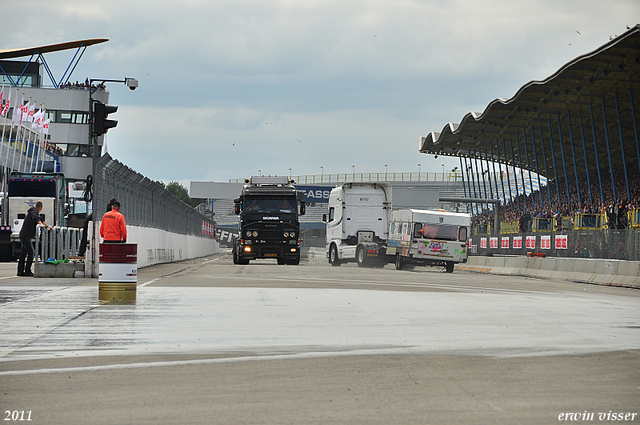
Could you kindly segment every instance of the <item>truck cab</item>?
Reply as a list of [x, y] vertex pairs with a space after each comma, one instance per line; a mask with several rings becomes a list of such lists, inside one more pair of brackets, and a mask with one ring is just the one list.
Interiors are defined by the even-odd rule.
[[306, 205], [302, 194], [298, 194], [292, 181], [285, 177], [274, 177], [254, 176], [245, 184], [239, 198], [235, 199], [235, 213], [239, 215], [239, 235], [233, 245], [233, 258], [234, 264], [246, 264], [255, 259], [275, 258], [280, 265], [288, 264], [293, 265], [299, 265], [301, 237], [299, 215], [305, 215]]
[[384, 266], [386, 262], [386, 247], [388, 236], [389, 213], [391, 208], [391, 187], [389, 183], [381, 182], [377, 183], [347, 183], [333, 189], [330, 194], [329, 201], [329, 215], [325, 217], [326, 227], [326, 254], [330, 264], [338, 266], [346, 262], [357, 262], [359, 266]]
[[0, 226], [0, 261], [8, 261], [19, 256], [21, 249], [19, 234], [23, 224], [27, 210], [34, 205], [37, 200], [41, 200], [43, 204], [43, 209], [40, 214], [49, 226], [66, 226], [64, 210], [66, 197], [65, 179], [63, 173], [32, 173], [12, 172], [7, 180], [5, 197], [2, 203], [2, 226]]

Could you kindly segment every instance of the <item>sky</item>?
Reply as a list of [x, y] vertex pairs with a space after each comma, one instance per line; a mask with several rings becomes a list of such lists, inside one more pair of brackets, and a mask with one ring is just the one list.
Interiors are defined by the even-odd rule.
[[[3, 7], [3, 15], [21, 19], [3, 19], [0, 28], [0, 49], [22, 48], [92, 38], [108, 38], [109, 42], [89, 47], [72, 76], [72, 80], [137, 78], [140, 86], [134, 92], [117, 83], [108, 84], [111, 104], [120, 107], [112, 117], [119, 124], [106, 135], [109, 155], [154, 181], [178, 181], [189, 189], [189, 181], [227, 181], [259, 174], [290, 175], [395, 172], [441, 172], [459, 165], [459, 160], [418, 153], [420, 138], [432, 131], [440, 132], [448, 122], [458, 123], [468, 111], [482, 112], [494, 98], [510, 98], [528, 81], [545, 79], [569, 61], [594, 50], [640, 22], [640, 3], [636, 0], [479, 0], [475, 1], [449, 0], [180, 0], [112, 0], [108, 2], [87, 0], [26, 0]], [[62, 76], [75, 51], [65, 51], [45, 55], [56, 79]]]

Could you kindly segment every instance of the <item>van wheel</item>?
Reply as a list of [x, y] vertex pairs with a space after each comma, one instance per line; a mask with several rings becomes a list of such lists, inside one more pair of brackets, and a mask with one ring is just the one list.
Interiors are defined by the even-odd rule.
[[452, 262], [446, 262], [445, 268], [447, 273], [453, 273], [454, 269], [454, 263]]
[[404, 266], [404, 261], [401, 255], [397, 254], [396, 253], [395, 262], [395, 266], [397, 270], [402, 270]]
[[285, 265], [287, 262], [286, 258], [282, 257], [278, 257], [277, 260], [277, 264], [280, 265]]
[[329, 253], [329, 263], [333, 266], [340, 266], [341, 263], [338, 257], [337, 247], [335, 245], [331, 245]]

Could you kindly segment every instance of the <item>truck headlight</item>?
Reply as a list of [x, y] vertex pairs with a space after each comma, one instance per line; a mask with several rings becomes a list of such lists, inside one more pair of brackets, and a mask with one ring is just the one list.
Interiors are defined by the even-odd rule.
[[284, 232], [284, 237], [287, 238], [289, 237], [289, 232]]

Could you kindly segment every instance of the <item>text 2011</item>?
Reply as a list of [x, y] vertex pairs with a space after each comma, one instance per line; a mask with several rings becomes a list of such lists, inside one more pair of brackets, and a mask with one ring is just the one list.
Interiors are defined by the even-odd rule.
[[25, 411], [13, 410], [15, 411], [6, 410], [5, 413], [4, 411], [5, 415], [4, 421], [31, 421], [31, 411]]

